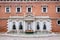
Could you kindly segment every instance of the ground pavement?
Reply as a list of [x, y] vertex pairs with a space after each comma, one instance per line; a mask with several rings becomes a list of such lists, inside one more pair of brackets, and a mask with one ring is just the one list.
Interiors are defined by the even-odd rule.
[[60, 40], [60, 34], [46, 34], [38, 35], [32, 34], [34, 35], [30, 34], [0, 34], [0, 40]]

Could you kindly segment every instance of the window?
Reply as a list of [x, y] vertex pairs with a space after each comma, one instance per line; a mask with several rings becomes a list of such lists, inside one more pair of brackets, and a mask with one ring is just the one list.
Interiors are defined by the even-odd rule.
[[28, 7], [27, 10], [27, 12], [32, 12], [32, 8], [30, 7]]
[[60, 12], [60, 7], [57, 7], [56, 10], [56, 12]]
[[21, 29], [22, 31], [23, 27], [22, 22], [20, 22], [19, 29]]
[[60, 25], [60, 20], [58, 20], [58, 24]]
[[39, 24], [39, 22], [37, 22], [37, 30], [39, 30], [40, 29]]
[[21, 12], [21, 7], [16, 7], [16, 12]]
[[46, 30], [46, 24], [44, 22], [43, 29]]
[[47, 7], [42, 7], [42, 12], [45, 13], [47, 12]]
[[5, 10], [6, 13], [9, 13], [10, 11], [10, 7], [6, 7]]
[[16, 30], [16, 26], [14, 21], [13, 24], [13, 30]]

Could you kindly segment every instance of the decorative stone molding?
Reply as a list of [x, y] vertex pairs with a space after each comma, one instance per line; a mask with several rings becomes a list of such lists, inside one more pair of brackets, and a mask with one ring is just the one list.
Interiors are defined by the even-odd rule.
[[51, 18], [48, 16], [37, 16], [34, 18]]
[[[44, 21], [46, 23], [46, 27], [47, 27], [46, 31], [51, 31], [52, 27], [51, 29], [51, 18], [50, 20], [49, 16], [35, 16], [37, 17], [30, 15], [28, 15], [24, 17], [22, 16], [10, 16], [10, 19], [8, 19], [8, 24], [7, 28], [8, 26], [8, 31], [13, 30], [11, 28], [13, 24], [14, 21], [16, 24], [17, 30], [19, 30], [17, 26], [19, 26], [19, 22], [22, 22], [23, 24], [23, 29], [24, 33], [25, 31], [27, 27], [26, 28], [27, 25], [26, 20], [27, 22], [31, 21], [32, 23], [32, 28], [35, 33], [36, 29], [36, 22], [39, 22], [40, 27], [40, 31], [43, 31], [43, 27]], [[29, 18], [29, 16], [30, 16], [30, 17]], [[15, 19], [14, 20], [14, 18], [15, 18]], [[36, 18], [37, 18], [37, 19], [36, 20]], [[10, 27], [10, 25], [11, 25], [11, 26]]]
[[25, 18], [22, 16], [11, 16], [8, 18]]

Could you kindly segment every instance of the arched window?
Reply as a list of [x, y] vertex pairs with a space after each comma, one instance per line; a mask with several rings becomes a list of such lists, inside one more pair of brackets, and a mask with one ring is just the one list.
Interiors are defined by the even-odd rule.
[[13, 22], [13, 28], [15, 31], [16, 27], [15, 22]]
[[39, 22], [37, 22], [37, 30], [39, 30], [40, 29], [39, 24]]
[[46, 30], [46, 24], [44, 22], [43, 29]]
[[19, 29], [23, 29], [22, 21], [21, 23], [20, 21]]

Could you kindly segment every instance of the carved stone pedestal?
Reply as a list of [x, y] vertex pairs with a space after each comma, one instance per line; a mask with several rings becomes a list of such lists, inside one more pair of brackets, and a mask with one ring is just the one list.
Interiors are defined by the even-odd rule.
[[34, 33], [33, 30], [26, 30], [25, 33], [29, 34], [33, 34]]

